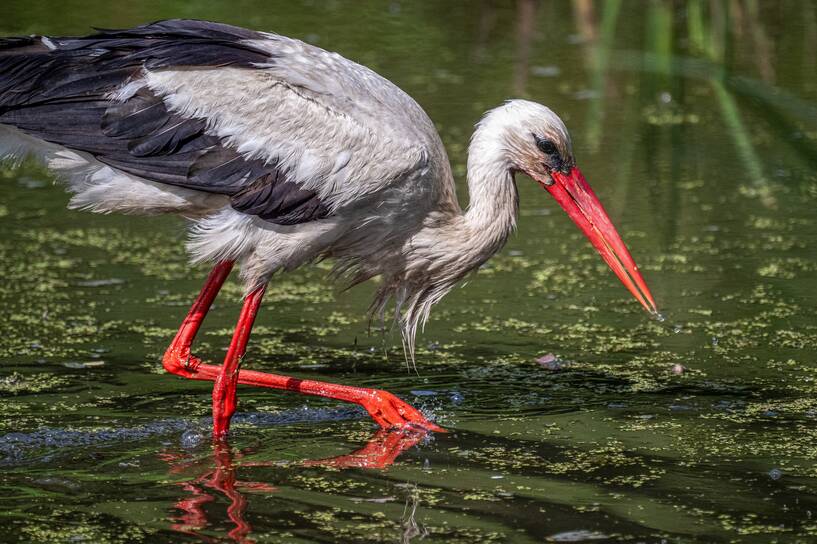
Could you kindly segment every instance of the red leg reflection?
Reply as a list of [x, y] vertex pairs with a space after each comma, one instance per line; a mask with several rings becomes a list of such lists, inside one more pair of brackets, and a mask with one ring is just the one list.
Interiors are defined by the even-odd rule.
[[393, 464], [398, 456], [407, 449], [414, 446], [427, 436], [427, 432], [415, 429], [399, 429], [391, 431], [381, 429], [365, 446], [349, 454], [326, 459], [305, 461], [304, 466], [322, 465], [343, 468], [360, 468], [383, 469]]
[[205, 492], [200, 488], [192, 483], [181, 484], [184, 490], [192, 495], [190, 498], [184, 499], [177, 502], [176, 507], [185, 513], [178, 517], [178, 522], [171, 525], [172, 529], [179, 532], [198, 536], [198, 531], [204, 529], [208, 524], [206, 515], [202, 506], [214, 500], [213, 496]]
[[237, 383], [262, 387], [288, 390], [304, 394], [325, 397], [357, 404], [365, 408], [372, 418], [384, 429], [395, 427], [405, 428], [415, 427], [438, 432], [446, 432], [442, 428], [428, 421], [420, 412], [390, 393], [380, 390], [348, 386], [238, 369], [245, 351], [250, 332], [264, 293], [264, 287], [256, 289], [246, 297], [234, 335], [223, 366], [205, 364], [191, 354], [191, 346], [204, 318], [217, 294], [232, 269], [233, 262], [225, 262], [217, 265], [213, 270], [163, 358], [163, 365], [169, 372], [191, 379], [214, 381], [213, 400], [214, 435], [217, 439], [228, 430], [230, 420], [235, 409]]
[[[214, 441], [212, 460], [197, 460], [183, 454], [160, 454], [160, 458], [170, 464], [170, 474], [192, 473], [199, 474], [189, 481], [178, 484], [189, 496], [176, 502], [175, 507], [183, 513], [173, 518], [172, 530], [196, 536], [206, 541], [219, 541], [200, 533], [211, 525], [204, 508], [207, 504], [216, 502], [215, 491], [228, 499], [227, 516], [233, 525], [227, 536], [236, 542], [249, 543], [253, 541], [248, 538], [252, 529], [244, 517], [248, 501], [239, 490], [254, 492], [270, 493], [276, 490], [274, 486], [261, 482], [238, 480], [237, 470], [242, 467], [265, 466], [280, 466], [275, 462], [239, 462], [249, 451], [234, 453], [224, 440]], [[401, 429], [392, 431], [380, 430], [361, 448], [351, 453], [328, 459], [304, 461], [305, 466], [321, 465], [342, 468], [365, 468], [382, 469], [391, 465], [402, 452], [420, 442], [429, 433], [416, 429]]]
[[227, 511], [228, 516], [235, 526], [227, 535], [237, 542], [250, 542], [244, 539], [250, 533], [251, 528], [244, 518], [244, 513], [247, 503], [245, 497], [235, 490], [237, 481], [236, 468], [233, 462], [231, 450], [225, 442], [214, 443], [214, 458], [216, 462], [216, 469], [205, 485], [224, 494], [230, 501]]
[[[202, 475], [188, 482], [180, 484], [184, 490], [193, 496], [178, 501], [175, 506], [184, 513], [176, 519], [177, 522], [171, 525], [171, 529], [184, 533], [194, 535], [203, 539], [216, 541], [201, 534], [201, 531], [210, 525], [203, 507], [204, 505], [215, 501], [215, 496], [204, 489], [218, 492], [228, 499], [227, 515], [233, 526], [227, 536], [236, 542], [249, 543], [254, 542], [247, 538], [253, 528], [244, 518], [248, 500], [237, 490], [242, 489], [258, 492], [275, 492], [275, 487], [259, 482], [242, 482], [237, 480], [237, 466], [234, 462], [234, 454], [225, 441], [216, 441], [213, 446], [213, 455], [214, 467], [205, 468]], [[171, 468], [171, 473], [178, 473], [194, 468], [200, 470], [197, 463], [184, 462], [180, 456], [164, 455], [164, 459], [175, 464]], [[239, 460], [243, 454], [239, 453], [235, 457]]]

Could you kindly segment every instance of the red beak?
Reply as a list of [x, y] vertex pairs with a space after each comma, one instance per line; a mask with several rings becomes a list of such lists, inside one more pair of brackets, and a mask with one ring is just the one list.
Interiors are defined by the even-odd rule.
[[657, 313], [657, 306], [638, 268], [599, 200], [577, 167], [573, 167], [567, 175], [556, 171], [551, 172], [553, 183], [549, 185], [540, 181], [543, 186], [556, 200], [574, 222], [584, 233], [614, 273], [646, 310], [652, 313]]

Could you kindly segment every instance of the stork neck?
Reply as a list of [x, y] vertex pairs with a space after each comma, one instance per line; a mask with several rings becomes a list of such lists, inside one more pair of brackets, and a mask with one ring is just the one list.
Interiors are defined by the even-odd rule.
[[[463, 214], [452, 191], [447, 195], [451, 198], [440, 214], [435, 214], [433, 221], [408, 240], [405, 252], [404, 266], [381, 289], [374, 307], [382, 308], [389, 296], [393, 296], [404, 309], [401, 325], [406, 343], [410, 346], [409, 355], [413, 360], [413, 346], [417, 327], [427, 319], [431, 306], [437, 302], [471, 271], [478, 267], [501, 249], [515, 226], [518, 203], [517, 193], [510, 165], [499, 151], [503, 146], [484, 138], [487, 132], [478, 128], [469, 149], [468, 168], [469, 206]], [[448, 171], [450, 183], [442, 185], [453, 187], [453, 179]]]
[[512, 166], [505, 157], [504, 149], [500, 141], [493, 140], [480, 126], [473, 137], [468, 156], [467, 181], [469, 192], [469, 204], [464, 216], [467, 225], [474, 235], [490, 244], [498, 244], [494, 251], [501, 247], [515, 227], [518, 207], [518, 195], [512, 172]]

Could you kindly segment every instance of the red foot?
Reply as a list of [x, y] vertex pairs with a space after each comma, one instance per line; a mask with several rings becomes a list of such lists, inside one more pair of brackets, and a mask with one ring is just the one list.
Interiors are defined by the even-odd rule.
[[375, 422], [385, 429], [395, 428], [402, 429], [418, 428], [427, 431], [446, 433], [446, 430], [427, 420], [418, 410], [387, 391], [371, 389], [361, 389], [370, 396], [359, 404], [368, 412]]

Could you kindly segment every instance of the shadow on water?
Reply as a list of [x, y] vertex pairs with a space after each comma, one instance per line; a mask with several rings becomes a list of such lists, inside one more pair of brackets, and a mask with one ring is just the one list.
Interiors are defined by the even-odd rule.
[[[203, 418], [197, 421], [181, 419], [169, 419], [151, 422], [140, 426], [89, 430], [75, 430], [51, 428], [44, 428], [28, 433], [14, 432], [0, 436], [0, 466], [11, 466], [27, 463], [48, 463], [61, 454], [72, 448], [103, 447], [118, 444], [178, 436], [179, 442], [186, 447], [196, 448], [204, 441], [211, 425], [211, 418]], [[366, 415], [364, 411], [355, 407], [336, 409], [313, 409], [305, 408], [275, 414], [253, 413], [237, 413], [233, 419], [235, 426], [272, 427], [302, 423], [320, 423], [358, 419]]]

